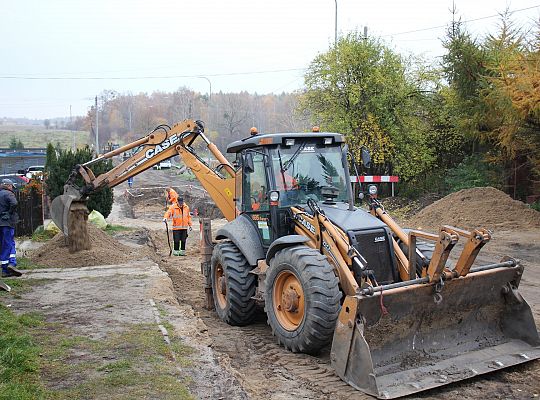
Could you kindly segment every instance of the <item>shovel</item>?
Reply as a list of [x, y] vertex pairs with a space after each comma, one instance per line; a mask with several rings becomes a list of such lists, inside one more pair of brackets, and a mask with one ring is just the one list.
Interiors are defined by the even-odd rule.
[[168, 244], [170, 250], [169, 254], [169, 258], [172, 254], [172, 248], [171, 246], [169, 233], [168, 224], [166, 220], [164, 221], [166, 228], [166, 232]]
[[9, 292], [11, 291], [11, 287], [4, 282], [2, 281], [0, 281], [0, 290], [3, 290]]

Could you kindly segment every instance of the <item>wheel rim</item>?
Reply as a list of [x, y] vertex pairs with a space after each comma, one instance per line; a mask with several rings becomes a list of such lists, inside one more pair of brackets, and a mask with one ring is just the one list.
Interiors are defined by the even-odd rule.
[[227, 304], [227, 300], [226, 296], [227, 292], [226, 280], [223, 267], [221, 264], [217, 264], [214, 272], [215, 276], [215, 282], [216, 286], [214, 289], [219, 307], [224, 310]]
[[305, 311], [304, 302], [304, 295], [301, 283], [295, 274], [289, 271], [281, 271], [276, 278], [273, 290], [273, 304], [274, 312], [281, 326], [288, 331], [294, 331], [300, 326], [303, 320]]

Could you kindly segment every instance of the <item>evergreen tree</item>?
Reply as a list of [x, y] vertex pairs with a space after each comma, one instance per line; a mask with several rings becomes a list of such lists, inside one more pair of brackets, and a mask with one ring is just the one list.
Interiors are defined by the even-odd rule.
[[[88, 146], [78, 150], [74, 153], [70, 150], [55, 149], [50, 143], [47, 148], [46, 172], [47, 172], [46, 182], [48, 195], [52, 198], [63, 194], [65, 184], [76, 165], [84, 164], [93, 158], [93, 154]], [[109, 188], [105, 188], [89, 196], [89, 199], [87, 204], [89, 211], [98, 210], [105, 218], [109, 215], [112, 209], [113, 199], [113, 191]], [[109, 159], [92, 165], [92, 170], [96, 176], [106, 172], [112, 169], [112, 163]], [[82, 187], [85, 183], [80, 175], [74, 182], [78, 187]]]

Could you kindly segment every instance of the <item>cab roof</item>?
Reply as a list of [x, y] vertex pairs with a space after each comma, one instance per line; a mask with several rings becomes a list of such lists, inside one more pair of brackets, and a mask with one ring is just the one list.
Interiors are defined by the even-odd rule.
[[259, 134], [253, 135], [243, 139], [230, 143], [227, 147], [227, 153], [237, 153], [245, 149], [261, 146], [270, 146], [283, 144], [286, 139], [293, 139], [297, 140], [301, 139], [306, 140], [314, 140], [328, 138], [332, 138], [332, 144], [345, 142], [343, 135], [338, 133], [324, 132], [296, 132], [294, 133], [281, 133]]

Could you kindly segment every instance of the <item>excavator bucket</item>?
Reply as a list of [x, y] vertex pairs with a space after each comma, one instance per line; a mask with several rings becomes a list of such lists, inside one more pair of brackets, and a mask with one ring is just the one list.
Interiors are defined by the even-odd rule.
[[51, 204], [51, 217], [53, 221], [63, 233], [67, 236], [69, 235], [70, 225], [70, 220], [75, 210], [82, 208], [86, 209], [86, 200], [81, 200], [81, 194], [76, 188], [69, 185], [66, 185], [64, 189], [64, 194], [56, 197]]
[[513, 260], [474, 269], [466, 276], [447, 280], [442, 287], [426, 283], [412, 284], [405, 282], [387, 286], [372, 292], [347, 297], [340, 313], [334, 336], [331, 353], [332, 365], [340, 377], [355, 388], [380, 398], [396, 398], [540, 358], [540, 341], [530, 307], [516, 290], [524, 268]]

